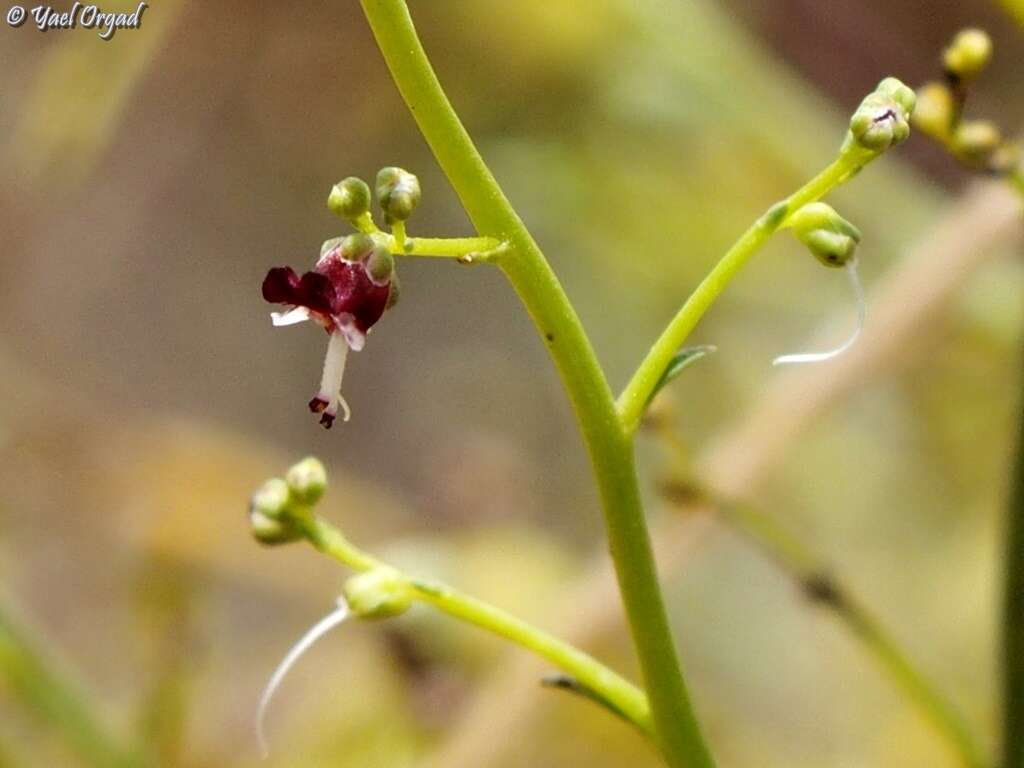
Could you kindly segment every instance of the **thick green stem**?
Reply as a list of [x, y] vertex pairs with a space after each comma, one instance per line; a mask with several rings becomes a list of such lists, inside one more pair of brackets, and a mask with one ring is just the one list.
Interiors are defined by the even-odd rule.
[[297, 521], [306, 537], [322, 552], [350, 568], [361, 571], [384, 567], [394, 570], [409, 585], [417, 599], [432, 605], [444, 613], [507, 639], [551, 662], [598, 695], [616, 711], [649, 736], [654, 736], [650, 711], [645, 694], [625, 679], [589, 655], [522, 620], [495, 607], [445, 585], [412, 578], [386, 565], [354, 545], [337, 529], [322, 519], [308, 513], [298, 516]]
[[1006, 768], [1024, 767], [1024, 402], [1019, 407], [1019, 433], [1012, 488], [1007, 511], [1003, 593], [1002, 639], [1003, 723], [1002, 766]]
[[784, 226], [789, 218], [804, 205], [817, 200], [851, 177], [879, 154], [851, 145], [820, 173], [789, 197], [768, 209], [733, 245], [696, 289], [653, 345], [619, 398], [618, 407], [624, 427], [630, 433], [636, 429], [652, 393], [672, 359], [699, 321], [737, 273], [777, 230]]
[[674, 768], [708, 768], [713, 762], [692, 709], [683, 679], [658, 580], [634, 465], [632, 438], [621, 428], [612, 393], [579, 320], [551, 268], [481, 158], [442, 89], [420, 43], [404, 0], [362, 0], [363, 9], [394, 79], [415, 120], [479, 233], [509, 242], [510, 251], [499, 263], [547, 344], [576, 413], [599, 485], [611, 550], [661, 749], [668, 764]]

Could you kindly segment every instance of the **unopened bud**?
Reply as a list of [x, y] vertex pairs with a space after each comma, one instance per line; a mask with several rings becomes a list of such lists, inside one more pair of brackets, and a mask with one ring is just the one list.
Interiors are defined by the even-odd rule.
[[903, 110], [905, 117], [909, 117], [914, 111], [916, 103], [916, 95], [913, 89], [907, 86], [897, 78], [893, 77], [885, 77], [876, 87], [876, 92], [889, 97], [897, 103]]
[[323, 495], [327, 486], [327, 475], [323, 464], [316, 457], [308, 457], [289, 468], [285, 480], [294, 498], [300, 503], [306, 505], [312, 505], [317, 503]]
[[373, 251], [375, 245], [373, 240], [370, 236], [363, 233], [357, 233], [343, 238], [340, 244], [339, 254], [345, 261], [360, 261]]
[[914, 106], [915, 98], [912, 91], [894, 78], [887, 78], [879, 84], [879, 89], [865, 97], [852, 117], [850, 123], [850, 133], [853, 140], [863, 148], [875, 151], [882, 151], [905, 140], [909, 135], [910, 129], [908, 118]]
[[796, 235], [820, 262], [827, 266], [838, 267], [845, 265], [853, 256], [861, 237], [860, 231], [853, 225], [842, 217], [829, 205], [819, 202], [804, 205], [792, 216], [790, 223]]
[[987, 33], [982, 30], [972, 28], [960, 31], [943, 53], [943, 64], [947, 73], [959, 79], [967, 80], [973, 78], [983, 70], [991, 59], [992, 51], [992, 42]]
[[378, 245], [371, 250], [366, 259], [366, 269], [372, 281], [377, 284], [382, 285], [386, 284], [392, 277], [394, 273], [394, 260], [392, 255], [388, 249], [380, 245]]
[[346, 602], [353, 613], [362, 618], [372, 619], [396, 616], [406, 611], [412, 604], [412, 591], [408, 584], [397, 571], [384, 565], [348, 578], [343, 588], [343, 592]]
[[953, 147], [956, 152], [969, 162], [975, 164], [985, 164], [1002, 143], [1002, 137], [998, 128], [991, 121], [979, 120], [977, 121], [963, 121], [957, 128], [953, 136]]
[[370, 190], [365, 181], [356, 177], [349, 177], [334, 185], [329, 195], [327, 203], [329, 210], [348, 220], [353, 221], [369, 211], [371, 201]]
[[291, 492], [287, 483], [280, 478], [272, 478], [264, 483], [254, 494], [251, 500], [251, 510], [272, 519], [279, 519], [287, 512], [291, 502]]
[[254, 537], [261, 543], [269, 545], [288, 543], [301, 538], [302, 534], [290, 521], [277, 519], [268, 516], [254, 508], [249, 512], [250, 529]]
[[378, 172], [376, 183], [376, 194], [387, 221], [404, 221], [408, 219], [419, 203], [421, 193], [418, 178], [414, 175], [400, 168], [394, 167], [385, 167]]
[[916, 107], [912, 116], [912, 122], [913, 126], [929, 136], [940, 138], [946, 137], [950, 132], [955, 112], [953, 95], [949, 87], [942, 83], [932, 82], [925, 85], [918, 91]]

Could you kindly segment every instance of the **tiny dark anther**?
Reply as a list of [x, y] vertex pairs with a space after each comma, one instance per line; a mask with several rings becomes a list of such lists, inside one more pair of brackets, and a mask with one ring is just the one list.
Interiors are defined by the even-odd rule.
[[325, 412], [321, 415], [320, 424], [326, 429], [331, 429], [335, 420], [335, 416], [329, 413]]
[[316, 396], [309, 401], [308, 406], [310, 411], [314, 413], [321, 413], [326, 409], [329, 404], [328, 402], [318, 396]]

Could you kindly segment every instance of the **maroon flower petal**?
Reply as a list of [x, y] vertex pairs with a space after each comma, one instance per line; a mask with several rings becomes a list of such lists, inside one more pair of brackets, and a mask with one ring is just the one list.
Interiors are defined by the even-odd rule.
[[306, 307], [315, 312], [326, 314], [331, 314], [331, 301], [333, 292], [331, 282], [326, 276], [314, 271], [304, 273], [299, 281], [296, 293], [297, 300], [292, 303]]
[[272, 303], [291, 304], [298, 304], [294, 297], [299, 286], [300, 279], [291, 267], [277, 267], [269, 270], [262, 284], [262, 295], [265, 300]]

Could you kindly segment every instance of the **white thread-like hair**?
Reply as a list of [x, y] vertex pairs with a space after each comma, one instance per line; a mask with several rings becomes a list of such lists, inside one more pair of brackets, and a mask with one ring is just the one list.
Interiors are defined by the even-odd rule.
[[855, 297], [857, 312], [857, 325], [851, 336], [841, 345], [831, 350], [820, 352], [813, 352], [789, 354], [777, 357], [772, 361], [772, 366], [822, 362], [835, 358], [847, 351], [856, 343], [864, 328], [866, 321], [866, 301], [862, 284], [857, 269], [857, 259], [852, 259], [844, 265]]

